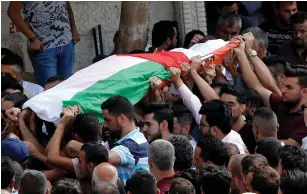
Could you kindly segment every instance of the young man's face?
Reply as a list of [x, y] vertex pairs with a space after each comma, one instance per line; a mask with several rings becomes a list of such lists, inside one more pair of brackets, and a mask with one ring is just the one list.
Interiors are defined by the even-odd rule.
[[162, 136], [159, 123], [154, 119], [154, 113], [152, 113], [144, 116], [144, 124], [143, 131], [145, 135], [146, 139], [147, 137], [148, 142], [151, 142], [157, 139], [161, 139], [162, 137]]
[[238, 118], [242, 116], [242, 115], [245, 110], [243, 106], [242, 108], [242, 105], [238, 102], [237, 97], [230, 94], [223, 93], [221, 96], [221, 100], [224, 102], [229, 104], [232, 110], [232, 118], [233, 122], [236, 122]]
[[298, 48], [306, 48], [307, 46], [307, 21], [306, 21], [303, 23], [294, 24], [293, 27], [293, 37], [294, 45]]
[[288, 24], [292, 23], [291, 22], [291, 19], [290, 21], [291, 16], [295, 14], [297, 11], [297, 5], [295, 1], [292, 4], [287, 2], [280, 2], [280, 5], [278, 11], [279, 16], [282, 21]]
[[298, 78], [296, 77], [284, 77], [282, 81], [282, 90], [281, 88], [282, 94], [282, 100], [285, 102], [297, 104], [301, 101], [301, 95], [302, 89], [300, 85], [298, 83]]

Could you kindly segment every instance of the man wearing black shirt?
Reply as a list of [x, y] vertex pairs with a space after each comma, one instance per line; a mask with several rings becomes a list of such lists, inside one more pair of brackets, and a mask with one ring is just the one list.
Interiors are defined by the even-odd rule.
[[254, 153], [256, 144], [254, 135], [252, 129], [252, 124], [249, 122], [244, 121], [242, 115], [245, 110], [248, 103], [247, 97], [246, 93], [244, 89], [240, 87], [231, 85], [230, 85], [223, 87], [220, 92], [221, 100], [227, 103], [231, 106], [232, 110], [232, 120], [233, 118], [232, 130], [237, 131], [241, 136], [243, 141], [247, 147], [250, 153]]
[[268, 37], [269, 41], [269, 49], [267, 49], [271, 52], [269, 53], [276, 54], [277, 50], [277, 48], [286, 42], [292, 40], [292, 32], [290, 24], [291, 22], [290, 18], [293, 15], [297, 12], [297, 6], [296, 1], [289, 1], [287, 2], [276, 2], [277, 13], [278, 17], [277, 21], [274, 24], [267, 21], [264, 22], [259, 25], [260, 28], [265, 31]]

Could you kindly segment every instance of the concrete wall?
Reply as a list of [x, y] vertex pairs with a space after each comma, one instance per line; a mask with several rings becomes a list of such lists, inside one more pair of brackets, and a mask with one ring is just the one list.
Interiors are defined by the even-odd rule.
[[[76, 46], [76, 61], [74, 70], [76, 71], [90, 65], [92, 60], [95, 56], [93, 37], [91, 33], [92, 28], [100, 24], [102, 25], [103, 46], [104, 52], [106, 55], [112, 52], [114, 47], [112, 39], [115, 33], [118, 29], [120, 17], [121, 3], [120, 1], [116, 2], [112, 1], [112, 2], [103, 1], [99, 2], [71, 2], [71, 4], [75, 17], [76, 24], [80, 35], [81, 41]], [[27, 54], [27, 40], [20, 32], [16, 32], [16, 28], [12, 25], [10, 20], [7, 15], [7, 9], [10, 2], [1, 2], [1, 46], [6, 47], [21, 55], [24, 59], [26, 66], [26, 71], [33, 72], [32, 66]], [[175, 20], [175, 15], [174, 2], [168, 2], [165, 1], [161, 2], [150, 2], [149, 7], [149, 24], [150, 28], [149, 33], [149, 40], [151, 40], [151, 31], [154, 24], [155, 23], [161, 20]]]

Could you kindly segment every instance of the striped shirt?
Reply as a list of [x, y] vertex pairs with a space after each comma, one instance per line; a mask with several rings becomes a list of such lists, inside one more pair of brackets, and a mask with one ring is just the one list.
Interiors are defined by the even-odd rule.
[[141, 168], [149, 170], [148, 162], [148, 158], [147, 154], [149, 145], [146, 139], [143, 134], [143, 133], [140, 132], [138, 128], [137, 128], [119, 140], [115, 143], [115, 147], [110, 151], [113, 151], [119, 155], [121, 162], [121, 164], [116, 166], [118, 173], [119, 176], [124, 183], [130, 178], [135, 170]]

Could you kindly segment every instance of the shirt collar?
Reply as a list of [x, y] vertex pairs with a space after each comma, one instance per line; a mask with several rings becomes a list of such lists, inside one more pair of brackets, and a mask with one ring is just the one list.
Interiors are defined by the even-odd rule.
[[127, 139], [135, 134], [140, 132], [139, 129], [140, 128], [137, 128], [133, 130], [123, 137], [117, 141], [116, 140], [116, 144], [119, 144], [126, 139]]

